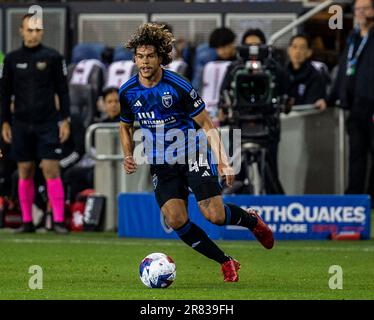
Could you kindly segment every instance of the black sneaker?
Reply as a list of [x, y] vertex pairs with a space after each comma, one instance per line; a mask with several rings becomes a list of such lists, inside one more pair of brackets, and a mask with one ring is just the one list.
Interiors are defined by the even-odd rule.
[[69, 232], [69, 230], [65, 227], [64, 223], [54, 223], [53, 230], [54, 228], [55, 233], [60, 234], [68, 234]]
[[15, 234], [28, 233], [35, 233], [35, 228], [32, 222], [27, 222], [29, 223], [23, 223], [22, 226], [14, 231]]

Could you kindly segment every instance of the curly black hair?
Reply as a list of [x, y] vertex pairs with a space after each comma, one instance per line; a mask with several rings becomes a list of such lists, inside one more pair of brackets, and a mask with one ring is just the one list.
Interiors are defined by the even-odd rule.
[[165, 65], [169, 64], [172, 60], [171, 54], [173, 49], [173, 43], [175, 40], [173, 35], [165, 25], [157, 23], [146, 23], [141, 25], [126, 44], [126, 48], [132, 49], [136, 54], [136, 49], [140, 46], [144, 46], [149, 45], [154, 46], [158, 55], [162, 58], [161, 64]]

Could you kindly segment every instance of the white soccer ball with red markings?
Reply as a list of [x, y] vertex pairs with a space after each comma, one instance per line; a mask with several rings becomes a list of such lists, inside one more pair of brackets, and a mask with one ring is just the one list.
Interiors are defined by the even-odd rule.
[[176, 266], [172, 258], [167, 255], [163, 253], [153, 253], [146, 256], [142, 261], [139, 266], [140, 278], [144, 285], [150, 288], [167, 288], [172, 284], [176, 277]]

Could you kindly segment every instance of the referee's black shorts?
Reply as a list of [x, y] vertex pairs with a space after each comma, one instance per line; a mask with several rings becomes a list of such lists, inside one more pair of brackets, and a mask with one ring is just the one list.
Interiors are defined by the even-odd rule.
[[12, 129], [11, 157], [18, 162], [26, 162], [46, 159], [47, 160], [60, 160], [62, 152], [59, 136], [59, 130], [58, 123], [54, 121], [50, 122], [34, 124], [17, 120], [13, 120], [11, 128]]
[[152, 177], [153, 186], [157, 202], [160, 208], [170, 199], [181, 199], [187, 201], [189, 193], [189, 186], [198, 201], [204, 200], [221, 194], [222, 189], [218, 179], [217, 171], [215, 165], [208, 165], [200, 166], [196, 163], [195, 165], [183, 164], [171, 164], [151, 165], [150, 169]]

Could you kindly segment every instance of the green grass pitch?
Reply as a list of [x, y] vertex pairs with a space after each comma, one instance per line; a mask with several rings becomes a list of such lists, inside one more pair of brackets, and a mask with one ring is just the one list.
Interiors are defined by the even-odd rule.
[[[73, 233], [67, 236], [60, 236], [53, 234], [15, 235], [3, 230], [0, 233], [0, 299], [139, 299], [143, 300], [164, 299], [246, 299], [374, 299], [374, 240], [364, 241], [278, 241], [272, 250], [263, 249], [256, 241], [218, 241], [219, 245], [229, 254], [238, 259], [243, 264], [239, 274], [240, 278], [239, 283], [224, 283], [218, 264], [201, 256], [178, 240], [167, 241], [163, 240], [125, 239], [119, 238], [113, 233]], [[151, 252], [163, 252], [169, 255], [175, 260], [177, 267], [177, 279], [168, 289], [147, 289], [139, 279], [138, 267], [142, 258]], [[40, 265], [43, 270], [43, 290], [30, 290], [28, 284], [31, 276], [28, 272], [31, 265]], [[331, 276], [328, 272], [331, 265], [340, 265], [343, 270], [343, 289], [331, 290], [328, 285]]]

